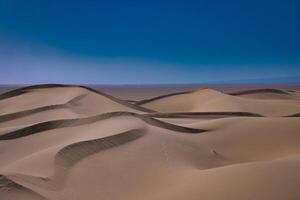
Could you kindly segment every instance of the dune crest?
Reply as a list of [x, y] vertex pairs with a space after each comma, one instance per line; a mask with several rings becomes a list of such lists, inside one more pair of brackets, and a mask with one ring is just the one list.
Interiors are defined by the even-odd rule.
[[[212, 89], [202, 89], [195, 91], [165, 95], [137, 102], [136, 104], [160, 112], [243, 112], [254, 113], [267, 116], [283, 116], [293, 114], [300, 109], [299, 96], [291, 92], [282, 90], [270, 89], [253, 90], [237, 92], [228, 94]], [[254, 96], [259, 94], [263, 96], [255, 97]], [[273, 94], [277, 94], [276, 98], [274, 98]], [[250, 97], [245, 95], [253, 95]]]
[[66, 200], [71, 199], [86, 200], [110, 199], [117, 200], [153, 200], [180, 200], [184, 199], [195, 200], [201, 199], [206, 200], [234, 200], [249, 199], [264, 200], [268, 199], [277, 200], [299, 200], [300, 177], [298, 171], [300, 167], [300, 98], [299, 91], [271, 89], [263, 89], [249, 90], [227, 93], [211, 89], [202, 89], [191, 91], [173, 93], [142, 100], [123, 100], [84, 86], [51, 84], [26, 87], [0, 94], [0, 199], [29, 200]]

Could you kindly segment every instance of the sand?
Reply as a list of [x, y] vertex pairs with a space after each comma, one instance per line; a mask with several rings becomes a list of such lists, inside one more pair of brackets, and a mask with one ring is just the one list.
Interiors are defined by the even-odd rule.
[[300, 113], [300, 91], [288, 89], [257, 89], [225, 92], [213, 89], [194, 88], [188, 91], [177, 90], [170, 94], [166, 91], [158, 96], [145, 95], [143, 100], [140, 92], [137, 98], [128, 99], [129, 95], [121, 99], [88, 87], [71, 85], [37, 85], [8, 91], [0, 95], [0, 199], [13, 200], [151, 200], [217, 200], [221, 199], [228, 200], [300, 200], [300, 194]]

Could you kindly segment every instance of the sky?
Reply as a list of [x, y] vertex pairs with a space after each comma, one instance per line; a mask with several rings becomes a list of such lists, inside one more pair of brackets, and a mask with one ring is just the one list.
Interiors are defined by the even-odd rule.
[[27, 84], [50, 83], [83, 84], [192, 84], [201, 83], [250, 83], [276, 82], [281, 83], [300, 82], [300, 0], [253, 0], [249, 1], [231, 0], [209, 0], [161, 1], [128, 0], [124, 1], [116, 0], [105, 1], [97, 0], [74, 1], [60, 0], [0, 0], [0, 84]]

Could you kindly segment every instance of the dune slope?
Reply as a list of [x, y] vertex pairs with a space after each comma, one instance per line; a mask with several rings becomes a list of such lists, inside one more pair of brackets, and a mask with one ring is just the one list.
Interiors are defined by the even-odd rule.
[[222, 92], [210, 89], [203, 89], [190, 92], [170, 94], [140, 101], [135, 104], [161, 112], [248, 112], [268, 116], [283, 116], [293, 114], [300, 110], [299, 96], [295, 93], [281, 90], [275, 90], [267, 89], [236, 92], [231, 94], [226, 94]]

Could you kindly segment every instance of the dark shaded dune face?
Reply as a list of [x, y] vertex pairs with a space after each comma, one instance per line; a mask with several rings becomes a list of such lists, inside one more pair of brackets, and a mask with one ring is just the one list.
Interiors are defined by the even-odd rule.
[[145, 134], [145, 130], [135, 129], [129, 131], [108, 137], [87, 141], [72, 144], [68, 146], [67, 146], [60, 151], [58, 152], [57, 156], [56, 161], [58, 165], [65, 165], [66, 167], [70, 167], [77, 163], [80, 160], [88, 156], [97, 152], [109, 149], [135, 140], [140, 138], [141, 137]]
[[150, 116], [156, 118], [214, 118], [233, 117], [263, 117], [263, 115], [258, 114], [254, 113], [244, 112], [178, 112], [176, 113], [155, 113], [145, 114], [146, 116]]
[[294, 113], [296, 114], [292, 114], [285, 117], [300, 117], [300, 113]]
[[242, 97], [246, 98], [261, 99], [284, 99], [288, 100], [288, 99], [292, 100], [294, 99], [298, 100], [299, 98], [297, 91], [290, 90], [276, 89], [257, 89], [253, 90], [248, 90], [240, 91], [229, 93], [230, 95]]
[[266, 88], [268, 89], [264, 89], [248, 90], [240, 91], [229, 93], [232, 95], [239, 95], [250, 94], [265, 93], [271, 93], [282, 94], [287, 95], [291, 94], [287, 91], [286, 90], [274, 89]]
[[251, 199], [264, 200], [268, 199], [277, 200], [299, 200], [300, 176], [296, 173], [300, 166], [299, 132], [300, 128], [300, 103], [298, 91], [271, 89], [264, 89], [241, 91], [227, 94], [216, 90], [208, 89], [173, 93], [139, 101], [125, 101], [84, 86], [51, 84], [20, 88], [0, 95], [0, 199], [11, 200], [67, 200], [71, 199], [84, 200], [112, 199], [117, 200], [153, 200], [180, 200], [184, 199], [195, 200], [217, 200], [221, 199], [230, 200]]
[[41, 200], [46, 200], [45, 198], [34, 192], [28, 189], [4, 176], [1, 176], [0, 174], [0, 197], [2, 197], [1, 199], [9, 200], [12, 199], [22, 199]]
[[7, 92], [3, 94], [0, 95], [0, 100], [2, 100], [13, 97], [27, 93], [29, 91], [21, 90], [17, 90], [15, 91]]
[[20, 189], [23, 187], [10, 180], [4, 176], [0, 175], [0, 190], [8, 191], [14, 189]]

